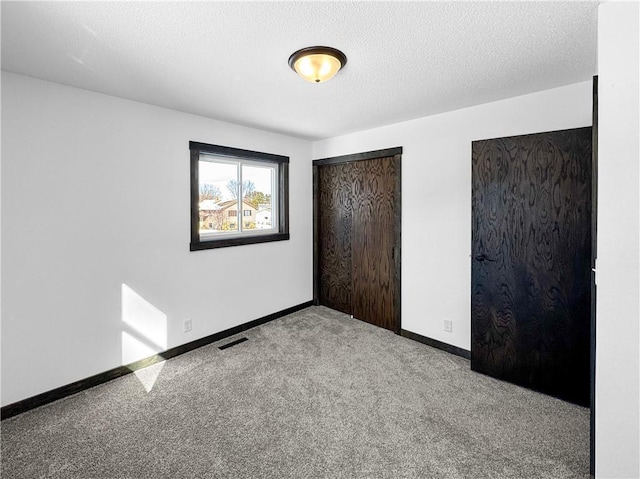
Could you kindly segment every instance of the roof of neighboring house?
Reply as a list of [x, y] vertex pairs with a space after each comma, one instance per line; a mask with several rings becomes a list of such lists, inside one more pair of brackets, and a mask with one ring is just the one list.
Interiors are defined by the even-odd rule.
[[[235, 200], [229, 200], [221, 202], [217, 204], [220, 210], [224, 210], [232, 206], [237, 205], [237, 200], [233, 199]], [[248, 206], [249, 207], [254, 210], [256, 210], [256, 208], [250, 203], [246, 200], [243, 200], [243, 204]]]
[[199, 210], [216, 211], [221, 209], [221, 208], [219, 204], [213, 200], [203, 200], [203, 201], [199, 203]]

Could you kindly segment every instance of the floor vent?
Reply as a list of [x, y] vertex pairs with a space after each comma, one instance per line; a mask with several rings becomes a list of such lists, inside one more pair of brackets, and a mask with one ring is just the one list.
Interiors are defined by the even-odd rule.
[[245, 337], [243, 337], [239, 339], [226, 344], [218, 347], [221, 350], [223, 350], [231, 347], [246, 341], [249, 339]]

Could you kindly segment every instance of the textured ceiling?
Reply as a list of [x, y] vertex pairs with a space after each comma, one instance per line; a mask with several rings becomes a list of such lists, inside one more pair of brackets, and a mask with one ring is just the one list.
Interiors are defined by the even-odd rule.
[[[324, 138], [587, 80], [596, 72], [597, 2], [114, 2], [2, 2], [2, 69], [21, 74], [213, 118], [310, 139]], [[311, 45], [327, 45], [340, 49], [349, 57], [347, 67], [327, 84], [311, 84], [299, 78], [288, 68], [287, 59], [293, 51]]]

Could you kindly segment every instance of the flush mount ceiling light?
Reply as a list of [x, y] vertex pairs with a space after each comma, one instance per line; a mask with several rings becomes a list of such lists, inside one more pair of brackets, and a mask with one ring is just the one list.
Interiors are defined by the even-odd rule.
[[347, 63], [347, 57], [340, 51], [331, 47], [319, 46], [314, 46], [301, 49], [292, 54], [288, 61], [289, 66], [304, 79], [310, 82], [317, 83], [328, 81]]

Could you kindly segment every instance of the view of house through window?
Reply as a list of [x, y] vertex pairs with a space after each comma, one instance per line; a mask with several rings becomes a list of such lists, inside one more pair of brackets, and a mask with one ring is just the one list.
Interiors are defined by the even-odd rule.
[[201, 155], [199, 163], [199, 232], [201, 237], [223, 235], [250, 231], [256, 233], [260, 230], [277, 230], [277, 215], [273, 213], [277, 205], [274, 196], [278, 164], [258, 164], [243, 160], [231, 160], [213, 155]]
[[288, 220], [288, 157], [216, 145], [190, 142], [191, 158], [191, 250], [206, 249], [289, 239]]

